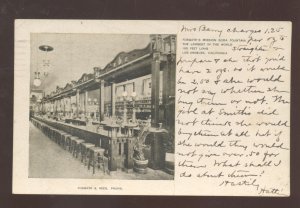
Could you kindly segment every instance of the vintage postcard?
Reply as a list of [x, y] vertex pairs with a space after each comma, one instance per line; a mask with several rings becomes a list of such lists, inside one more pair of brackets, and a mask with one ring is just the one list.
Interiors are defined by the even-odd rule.
[[261, 196], [283, 197], [290, 195], [290, 128], [291, 22], [187, 21], [45, 20], [15, 20], [14, 117], [13, 194], [64, 194], [97, 195], [162, 195]]

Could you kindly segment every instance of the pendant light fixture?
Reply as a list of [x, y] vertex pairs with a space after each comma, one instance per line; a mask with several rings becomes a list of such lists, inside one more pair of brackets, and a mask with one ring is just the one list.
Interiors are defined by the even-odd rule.
[[42, 80], [41, 75], [45, 77], [47, 77], [49, 72], [50, 65], [50, 61], [47, 57], [47, 53], [51, 51], [53, 51], [54, 48], [50, 46], [46, 45], [41, 45], [40, 47], [39, 45], [39, 50], [46, 53], [45, 56], [46, 57], [42, 60], [43, 62], [41, 73], [38, 64], [37, 65], [36, 71], [34, 73], [34, 77], [33, 84], [36, 88], [37, 87], [41, 86], [42, 82]]
[[39, 47], [39, 51], [40, 49], [43, 53], [44, 51], [45, 56], [42, 61], [43, 72], [43, 76], [47, 77], [50, 71], [50, 65], [51, 67], [50, 60], [47, 54], [55, 49], [51, 46], [47, 45], [42, 45], [40, 46]]
[[36, 71], [37, 72], [33, 72], [35, 73], [35, 77], [33, 81], [34, 86], [39, 87], [41, 85], [40, 72]]

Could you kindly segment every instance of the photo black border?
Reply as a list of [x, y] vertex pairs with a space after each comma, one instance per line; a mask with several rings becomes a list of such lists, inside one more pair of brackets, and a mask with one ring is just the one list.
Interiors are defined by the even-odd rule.
[[[300, 55], [299, 51], [300, 45], [300, 1], [296, 0], [182, 0], [153, 0], [149, 1], [135, 0], [87, 0], [83, 1], [51, 0], [0, 0], [0, 7], [0, 123], [0, 207], [6, 208], [23, 207], [41, 207], [45, 208], [68, 207], [154, 207], [203, 207], [207, 208], [214, 207], [241, 207], [245, 208], [260, 207], [300, 207], [299, 183], [300, 173], [299, 163], [300, 157], [299, 127], [299, 101], [300, 82], [296, 79], [299, 78]], [[12, 186], [13, 134], [13, 119], [14, 51], [14, 19], [103, 19], [150, 20], [236, 20], [259, 21], [292, 21], [292, 66], [291, 125], [291, 196], [282, 198], [270, 197], [241, 197], [185, 196], [89, 196], [67, 195], [12, 195]]]

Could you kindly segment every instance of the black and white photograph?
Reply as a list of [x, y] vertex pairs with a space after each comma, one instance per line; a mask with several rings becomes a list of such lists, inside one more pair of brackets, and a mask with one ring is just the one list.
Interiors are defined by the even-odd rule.
[[174, 180], [174, 166], [175, 86], [176, 54], [176, 35], [170, 34], [100, 34], [78, 33], [30, 33], [30, 107], [28, 112], [30, 121], [29, 128], [29, 161], [28, 178], [35, 178], [105, 179], [145, 180]]

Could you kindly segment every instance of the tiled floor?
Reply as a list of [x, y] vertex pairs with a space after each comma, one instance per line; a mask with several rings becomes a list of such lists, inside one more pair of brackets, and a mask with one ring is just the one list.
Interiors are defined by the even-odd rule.
[[97, 178], [116, 179], [125, 179], [132, 180], [130, 179], [149, 180], [172, 180], [173, 176], [159, 170], [153, 170], [148, 168], [147, 174], [140, 174], [133, 172], [127, 173], [121, 170], [115, 171], [111, 174], [104, 174], [102, 170], [97, 170], [95, 174], [92, 173], [92, 169], [88, 170], [88, 168], [81, 163], [79, 159], [74, 158], [71, 153], [63, 149], [51, 140], [46, 136], [37, 128], [30, 122], [29, 154], [29, 177], [32, 178], [89, 178], [93, 179]]

